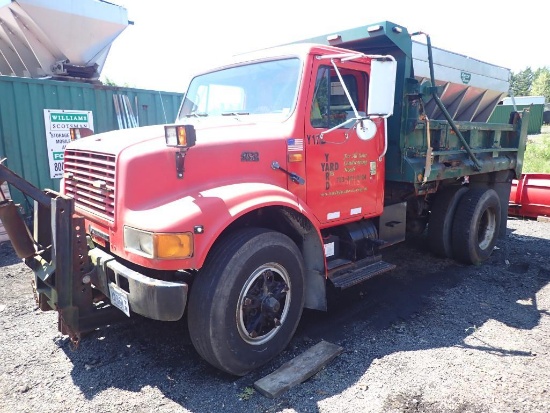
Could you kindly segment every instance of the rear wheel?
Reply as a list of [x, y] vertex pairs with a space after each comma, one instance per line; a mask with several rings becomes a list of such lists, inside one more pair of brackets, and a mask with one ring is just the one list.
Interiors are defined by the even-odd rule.
[[453, 221], [457, 205], [464, 194], [468, 191], [467, 187], [462, 186], [460, 187], [452, 187], [446, 188], [436, 194], [431, 210], [430, 215], [428, 229], [428, 243], [431, 251], [439, 256], [452, 258], [453, 254], [452, 243], [452, 235]]
[[198, 353], [212, 365], [231, 374], [243, 375], [269, 361], [285, 348], [293, 335], [300, 319], [304, 301], [304, 267], [300, 251], [290, 238], [278, 232], [256, 228], [240, 230], [215, 246], [206, 263], [199, 273], [191, 289], [188, 312], [188, 322], [191, 339]]
[[495, 245], [498, 235], [501, 217], [501, 207], [499, 198], [496, 192], [492, 189], [480, 188], [470, 189], [462, 198], [458, 204], [453, 223], [452, 244], [454, 258], [465, 263], [475, 264], [479, 264], [489, 258]]

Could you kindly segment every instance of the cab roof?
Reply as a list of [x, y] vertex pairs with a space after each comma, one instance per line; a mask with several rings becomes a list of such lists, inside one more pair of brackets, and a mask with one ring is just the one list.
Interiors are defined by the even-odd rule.
[[234, 56], [219, 66], [207, 71], [208, 72], [215, 71], [229, 67], [242, 64], [283, 58], [290, 58], [294, 57], [304, 59], [310, 55], [327, 54], [358, 53], [354, 51], [331, 46], [309, 43], [301, 43], [299, 44], [292, 44], [262, 49], [237, 55]]

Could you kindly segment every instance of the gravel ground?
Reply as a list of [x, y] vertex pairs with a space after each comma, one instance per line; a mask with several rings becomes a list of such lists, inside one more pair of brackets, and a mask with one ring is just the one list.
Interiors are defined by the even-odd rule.
[[[185, 322], [161, 323], [134, 316], [126, 323], [105, 328], [90, 335], [75, 350], [66, 338], [57, 333], [57, 318], [54, 312], [43, 313], [36, 309], [30, 284], [31, 272], [18, 261], [9, 243], [0, 244], [0, 408], [2, 412], [70, 411], [83, 412], [153, 411], [158, 412], [393, 412], [550, 412], [550, 223], [509, 219], [507, 239], [498, 241], [498, 248], [487, 263], [481, 266], [464, 266], [449, 260], [434, 258], [426, 250], [422, 239], [411, 241], [387, 251], [385, 260], [398, 264], [398, 269], [335, 297], [328, 313], [306, 311], [294, 339], [283, 354], [265, 367], [239, 379], [219, 372], [200, 359], [191, 344]], [[266, 398], [253, 390], [253, 382], [323, 339], [342, 346], [346, 350], [315, 376], [274, 400]]]

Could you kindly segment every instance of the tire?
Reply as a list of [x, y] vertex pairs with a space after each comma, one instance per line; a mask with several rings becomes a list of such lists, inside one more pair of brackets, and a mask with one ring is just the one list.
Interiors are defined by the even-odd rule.
[[301, 252], [291, 239], [285, 235], [274, 231], [257, 228], [248, 228], [232, 234], [213, 247], [205, 265], [199, 272], [191, 288], [188, 311], [188, 326], [192, 343], [199, 354], [214, 367], [234, 375], [241, 376], [266, 363], [277, 355], [287, 346], [295, 331], [301, 317], [304, 301], [304, 266]]
[[433, 253], [442, 257], [453, 258], [452, 239], [452, 235], [453, 221], [457, 205], [464, 194], [468, 191], [467, 187], [462, 186], [460, 187], [451, 187], [444, 189], [436, 195], [430, 213], [428, 228], [428, 244], [430, 249]]
[[501, 207], [499, 198], [496, 192], [492, 189], [480, 188], [470, 189], [462, 198], [458, 204], [453, 223], [452, 243], [453, 249], [453, 255], [456, 260], [469, 264], [473, 264], [477, 265], [488, 259], [492, 252], [498, 236], [501, 218]]

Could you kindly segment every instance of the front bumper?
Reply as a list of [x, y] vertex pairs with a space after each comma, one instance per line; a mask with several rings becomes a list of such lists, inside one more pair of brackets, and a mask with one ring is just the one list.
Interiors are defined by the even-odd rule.
[[108, 297], [113, 284], [127, 294], [129, 307], [131, 311], [149, 318], [162, 321], [175, 321], [180, 319], [183, 315], [187, 299], [188, 286], [185, 282], [164, 281], [151, 278], [131, 269], [116, 261], [115, 257], [98, 248], [93, 248], [88, 253], [95, 270], [92, 276], [92, 283]]

